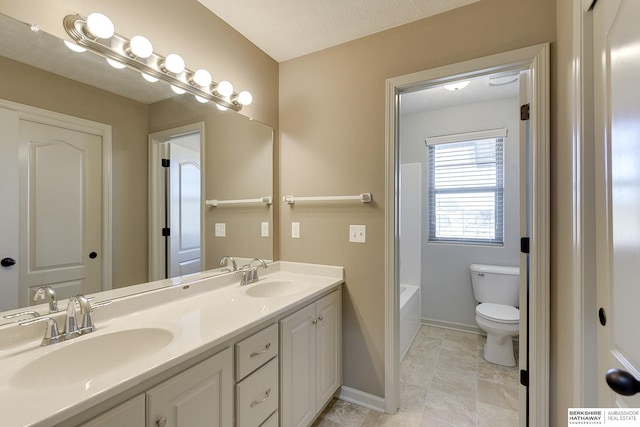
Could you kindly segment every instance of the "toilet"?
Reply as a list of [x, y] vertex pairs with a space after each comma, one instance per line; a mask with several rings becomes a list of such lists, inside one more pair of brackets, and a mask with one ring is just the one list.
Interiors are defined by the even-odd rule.
[[513, 348], [513, 337], [518, 336], [520, 315], [518, 307], [519, 301], [519, 267], [476, 264], [470, 265], [472, 286], [475, 299], [480, 303], [476, 307], [476, 324], [487, 333], [487, 341], [484, 347], [484, 358], [489, 362], [505, 366], [516, 366], [516, 361]]

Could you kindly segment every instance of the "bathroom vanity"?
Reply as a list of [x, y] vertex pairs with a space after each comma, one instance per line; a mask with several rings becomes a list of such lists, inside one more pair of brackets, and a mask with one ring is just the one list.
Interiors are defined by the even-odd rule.
[[[182, 426], [285, 426], [310, 424], [342, 384], [341, 349], [341, 298], [343, 268], [283, 262], [276, 262], [261, 270], [260, 279], [254, 284], [240, 286], [240, 272], [186, 281], [172, 286], [114, 299], [110, 305], [94, 310], [95, 331], [75, 339], [45, 346], [40, 345], [44, 331], [44, 324], [23, 326], [16, 323], [0, 326], [0, 408], [5, 426]], [[63, 316], [56, 314], [59, 322], [64, 321]]]

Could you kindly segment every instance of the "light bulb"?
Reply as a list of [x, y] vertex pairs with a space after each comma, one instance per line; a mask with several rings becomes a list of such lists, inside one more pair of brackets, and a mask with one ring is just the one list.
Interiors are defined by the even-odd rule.
[[250, 105], [252, 102], [252, 96], [250, 92], [246, 91], [241, 91], [238, 95], [237, 99], [238, 103], [239, 103], [244, 106]]
[[220, 95], [224, 97], [228, 97], [232, 95], [233, 93], [233, 87], [231, 83], [223, 80], [223, 81], [219, 82], [216, 88], [216, 92]]
[[175, 54], [169, 54], [165, 59], [164, 64], [164, 68], [173, 73], [178, 74], [185, 70], [185, 63], [183, 59], [179, 55]]
[[86, 51], [86, 49], [74, 43], [64, 40], [65, 45], [71, 50], [75, 52], [81, 53]]
[[125, 65], [110, 58], [106, 58], [106, 60], [109, 64], [111, 66], [116, 69], [122, 69], [126, 67]]
[[87, 18], [87, 28], [90, 33], [97, 38], [108, 39], [114, 35], [115, 31], [114, 25], [110, 19], [106, 16], [100, 13], [91, 13]]
[[142, 77], [149, 82], [154, 83], [158, 81], [158, 79], [150, 75], [145, 73], [141, 73]]
[[153, 52], [153, 47], [151, 43], [148, 39], [143, 36], [138, 35], [133, 37], [130, 41], [129, 45], [131, 52], [136, 57], [145, 59], [151, 56]]
[[227, 111], [228, 109], [228, 108], [218, 104], [216, 104], [216, 107], [221, 111]]
[[198, 102], [203, 103], [203, 104], [208, 102], [209, 101], [205, 98], [198, 95], [195, 95], [195, 98]]
[[462, 82], [458, 82], [444, 86], [446, 90], [453, 91], [457, 91], [462, 89], [469, 85], [470, 81], [460, 81]]
[[204, 87], [208, 87], [211, 85], [212, 81], [212, 77], [210, 73], [206, 70], [202, 69], [197, 69], [194, 74], [192, 78], [195, 83], [200, 86]]
[[172, 85], [171, 86], [172, 91], [176, 93], [177, 94], [181, 95], [185, 93], [187, 91], [179, 87]]

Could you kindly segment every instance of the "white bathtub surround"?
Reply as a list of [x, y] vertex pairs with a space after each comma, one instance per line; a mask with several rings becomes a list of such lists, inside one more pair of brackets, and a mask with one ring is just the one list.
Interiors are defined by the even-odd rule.
[[400, 237], [399, 241], [400, 273], [400, 355], [403, 359], [420, 326], [422, 314], [421, 284], [422, 280], [422, 252], [421, 248], [422, 200], [422, 183], [421, 162], [401, 164], [400, 169]]
[[403, 360], [421, 325], [421, 291], [419, 286], [400, 284], [400, 352], [401, 360]]
[[[260, 281], [251, 285], [239, 287], [239, 273], [230, 273], [117, 299], [110, 305], [94, 311], [95, 332], [73, 340], [47, 346], [39, 346], [44, 330], [43, 324], [24, 327], [12, 324], [0, 327], [0, 408], [3, 425], [51, 425], [59, 423], [150, 379], [175, 368], [194, 358], [219, 348], [233, 338], [285, 313], [305, 302], [310, 302], [340, 286], [343, 281], [343, 268], [283, 262], [277, 262], [260, 271]], [[37, 386], [38, 379], [30, 380], [26, 371], [47, 359], [55, 360], [54, 352], [73, 354], [74, 348], [87, 347], [93, 339], [95, 343], [124, 333], [137, 339], [148, 339], [145, 335], [135, 335], [140, 330], [161, 332], [150, 333], [155, 348], [140, 358], [124, 359], [110, 367], [108, 362], [128, 353], [126, 346], [118, 347], [112, 356], [95, 354], [96, 360], [85, 360], [81, 351], [77, 358], [66, 360], [67, 366], [46, 366], [37, 368], [66, 372], [62, 382]], [[270, 281], [280, 283], [281, 288], [292, 292], [276, 298], [250, 296], [252, 290]], [[301, 288], [291, 291], [292, 284], [296, 284]]]

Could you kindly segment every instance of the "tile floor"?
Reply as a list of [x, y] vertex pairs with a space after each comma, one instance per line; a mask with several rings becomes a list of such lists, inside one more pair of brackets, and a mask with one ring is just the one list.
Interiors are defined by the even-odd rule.
[[383, 414], [336, 399], [330, 403], [313, 425], [313, 427], [366, 427], [387, 426], [410, 427], [443, 427], [518, 426], [518, 367], [508, 368], [488, 363], [483, 359], [482, 352], [485, 338], [475, 334], [422, 325], [401, 366], [401, 407], [396, 415]]

